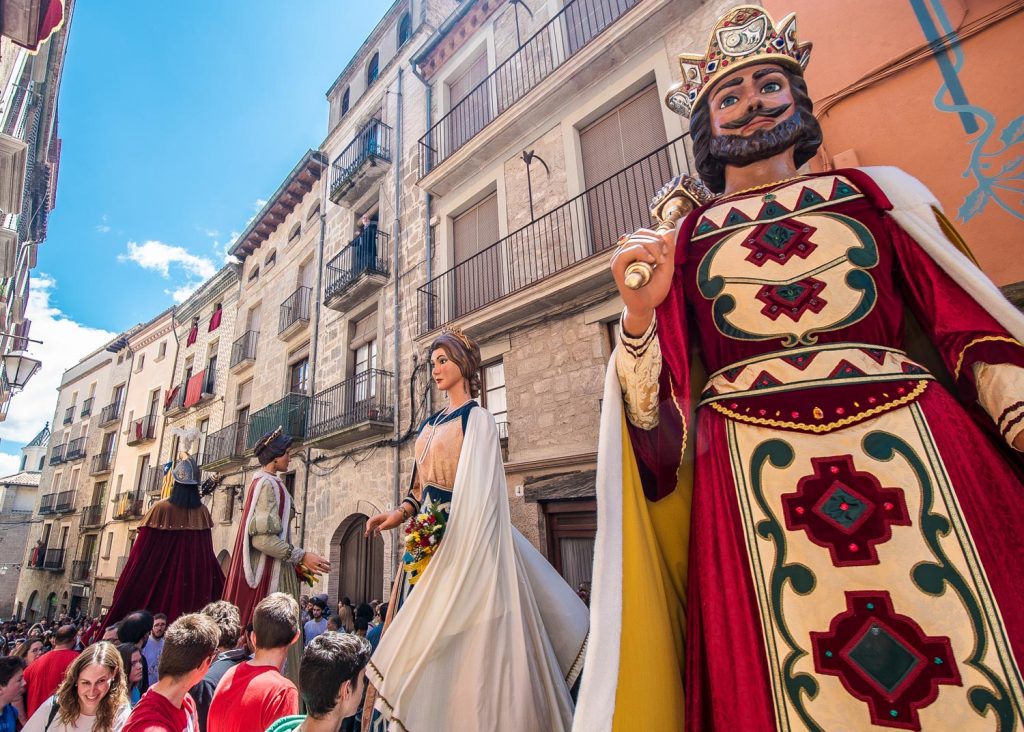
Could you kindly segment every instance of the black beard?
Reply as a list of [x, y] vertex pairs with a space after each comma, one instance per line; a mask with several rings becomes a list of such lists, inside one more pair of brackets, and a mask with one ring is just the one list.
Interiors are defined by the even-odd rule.
[[792, 148], [799, 142], [805, 131], [805, 125], [800, 110], [795, 110], [792, 116], [770, 129], [757, 130], [749, 136], [735, 135], [726, 135], [712, 136], [709, 147], [710, 155], [724, 164], [739, 167], [744, 167], [761, 160], [767, 159]]

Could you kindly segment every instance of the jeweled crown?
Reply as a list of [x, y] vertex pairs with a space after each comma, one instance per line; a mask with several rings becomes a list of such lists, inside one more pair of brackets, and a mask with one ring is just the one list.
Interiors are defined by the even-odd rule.
[[456, 338], [468, 349], [472, 349], [472, 346], [468, 337], [459, 326], [454, 325], [452, 326], [446, 326], [442, 328], [442, 334], [450, 334]]
[[683, 81], [670, 87], [665, 99], [666, 105], [674, 112], [688, 118], [699, 102], [719, 78], [740, 68], [758, 63], [776, 63], [799, 74], [806, 68], [812, 46], [810, 42], [798, 43], [796, 37], [796, 14], [790, 13], [777, 24], [764, 9], [756, 6], [743, 5], [735, 8], [719, 19], [711, 34], [707, 50], [704, 55], [683, 53], [678, 56]]

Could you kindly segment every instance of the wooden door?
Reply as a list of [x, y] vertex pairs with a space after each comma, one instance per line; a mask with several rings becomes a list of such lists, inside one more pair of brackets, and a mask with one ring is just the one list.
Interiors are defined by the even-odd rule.
[[349, 518], [349, 523], [340, 540], [340, 572], [337, 598], [349, 597], [355, 605], [375, 599], [384, 599], [383, 576], [383, 561], [384, 549], [383, 540], [378, 534], [370, 538], [364, 538], [363, 534], [368, 516], [356, 514]]

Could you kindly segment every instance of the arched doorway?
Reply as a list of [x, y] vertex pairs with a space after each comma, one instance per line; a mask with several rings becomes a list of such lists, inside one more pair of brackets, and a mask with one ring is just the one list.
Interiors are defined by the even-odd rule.
[[338, 527], [331, 542], [331, 556], [332, 566], [338, 568], [332, 572], [330, 588], [336, 590], [330, 598], [332, 604], [342, 597], [348, 597], [356, 604], [375, 599], [385, 600], [383, 585], [384, 545], [383, 539], [377, 534], [369, 538], [364, 537], [365, 523], [369, 517], [360, 513], [349, 515]]
[[226, 549], [222, 549], [218, 555], [218, 562], [222, 571], [226, 576], [229, 570], [231, 558], [230, 553]]
[[40, 621], [39, 595], [39, 591], [33, 591], [30, 595], [28, 600], [25, 620], [31, 624]]
[[52, 591], [47, 598], [45, 612], [46, 618], [51, 621], [55, 619], [57, 612], [58, 597], [56, 593]]

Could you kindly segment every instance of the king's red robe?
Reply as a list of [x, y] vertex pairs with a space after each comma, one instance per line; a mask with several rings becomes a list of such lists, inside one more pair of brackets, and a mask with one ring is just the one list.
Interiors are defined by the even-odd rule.
[[[822, 729], [1012, 729], [1024, 723], [1020, 655], [1024, 647], [1024, 606], [1020, 581], [1024, 549], [1018, 530], [1024, 511], [1019, 455], [1006, 444], [1024, 427], [1024, 347], [894, 220], [891, 201], [868, 174], [853, 170], [817, 175], [713, 202], [691, 213], [680, 228], [673, 288], [657, 311], [656, 333], [662, 356], [654, 427], [627, 426], [619, 447], [613, 433], [623, 412], [603, 415], [599, 518], [590, 651], [577, 713], [577, 729], [712, 730]], [[908, 345], [906, 310], [920, 326], [925, 342]], [[618, 402], [612, 375], [604, 403]], [[710, 377], [691, 378], [698, 360]], [[621, 466], [606, 460], [621, 448]]]

